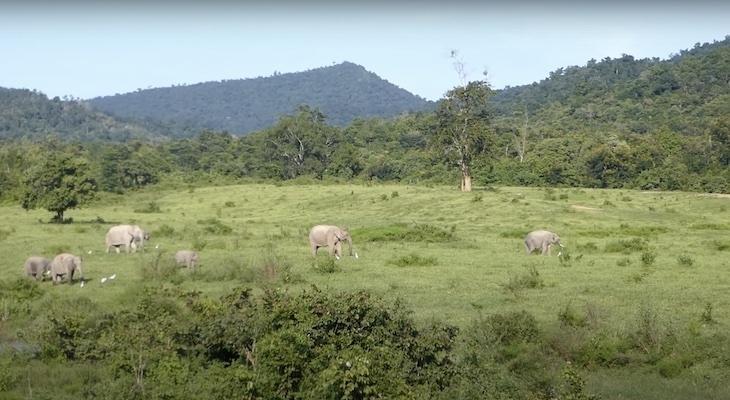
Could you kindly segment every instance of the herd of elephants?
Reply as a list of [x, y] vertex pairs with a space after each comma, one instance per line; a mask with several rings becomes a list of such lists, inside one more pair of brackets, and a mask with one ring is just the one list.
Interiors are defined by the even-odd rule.
[[[54, 285], [65, 280], [72, 284], [77, 271], [83, 286], [82, 257], [67, 253], [57, 254], [52, 260], [41, 256], [32, 256], [27, 259], [24, 266], [25, 274], [38, 280], [42, 280], [49, 275]], [[342, 255], [342, 242], [347, 242], [349, 247], [349, 255], [353, 257], [352, 239], [347, 229], [332, 225], [316, 225], [309, 231], [309, 241], [312, 255], [316, 256], [319, 248], [328, 247], [329, 255], [339, 259]], [[123, 246], [127, 253], [144, 249], [145, 241], [150, 240], [150, 234], [137, 225], [117, 225], [110, 228], [105, 237], [106, 250], [108, 254], [113, 247], [118, 254]], [[564, 247], [558, 235], [552, 232], [544, 230], [537, 230], [527, 234], [524, 242], [527, 255], [539, 249], [542, 255], [549, 255], [551, 246], [555, 244]], [[193, 250], [180, 250], [175, 253], [174, 257], [176, 264], [194, 270], [200, 259], [197, 252]], [[356, 251], [353, 256], [358, 257]]]

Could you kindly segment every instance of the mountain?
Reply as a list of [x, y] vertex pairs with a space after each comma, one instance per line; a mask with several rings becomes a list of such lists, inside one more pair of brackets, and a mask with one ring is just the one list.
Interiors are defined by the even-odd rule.
[[281, 74], [276, 73], [272, 76], [140, 90], [135, 92], [91, 99], [89, 103], [96, 109], [117, 117], [149, 120], [172, 126], [180, 135], [193, 135], [204, 129], [230, 132], [236, 134], [244, 134], [272, 126], [282, 115], [293, 113], [302, 103], [317, 108], [326, 115], [329, 123], [343, 127], [357, 117], [390, 117], [408, 112], [428, 110], [434, 107], [432, 103], [392, 84], [359, 65], [347, 62], [301, 72]]
[[141, 139], [154, 140], [162, 137], [158, 131], [143, 126], [135, 122], [121, 121], [99, 112], [90, 109], [89, 105], [77, 100], [62, 100], [57, 97], [50, 99], [40, 92], [24, 89], [13, 89], [0, 87], [0, 139], [15, 139], [19, 138], [38, 139], [51, 135], [56, 135], [61, 138], [69, 140], [90, 141], [99, 140], [121, 142], [133, 139]]
[[700, 135], [718, 119], [725, 117], [730, 109], [730, 35], [723, 40], [695, 45], [693, 49], [681, 51], [665, 60], [657, 58], [636, 59], [629, 55], [612, 59], [608, 57], [600, 61], [591, 60], [584, 66], [572, 66], [555, 70], [544, 80], [528, 85], [506, 88], [497, 92], [493, 100], [496, 114], [502, 117], [523, 119], [526, 110], [531, 128], [542, 136], [560, 136], [574, 132], [629, 133], [641, 134], [663, 130], [692, 135]]

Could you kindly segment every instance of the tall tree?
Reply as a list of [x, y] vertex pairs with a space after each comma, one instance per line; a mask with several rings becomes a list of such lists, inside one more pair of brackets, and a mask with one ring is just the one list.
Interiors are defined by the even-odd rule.
[[21, 206], [27, 210], [41, 207], [55, 214], [53, 222], [64, 222], [64, 212], [69, 209], [74, 209], [93, 199], [97, 189], [97, 184], [91, 176], [88, 163], [85, 159], [69, 154], [59, 153], [50, 153], [42, 167], [31, 172], [25, 182], [26, 189], [21, 200]]
[[493, 92], [486, 81], [472, 81], [462, 86], [458, 86], [446, 93], [445, 98], [441, 100], [437, 109], [438, 126], [436, 130], [431, 144], [439, 150], [449, 163], [453, 163], [458, 166], [461, 174], [461, 180], [460, 187], [461, 191], [468, 192], [472, 190], [472, 162], [476, 156], [486, 151], [488, 146], [488, 139], [491, 129], [487, 103]]

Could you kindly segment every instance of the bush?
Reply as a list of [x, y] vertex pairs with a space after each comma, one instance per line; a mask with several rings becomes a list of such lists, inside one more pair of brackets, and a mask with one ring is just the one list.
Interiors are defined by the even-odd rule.
[[198, 220], [197, 223], [203, 226], [203, 231], [209, 233], [219, 235], [226, 235], [230, 234], [234, 231], [230, 226], [226, 225], [216, 218], [210, 218], [205, 220]]
[[156, 237], [170, 237], [174, 235], [175, 233], [175, 229], [167, 224], [163, 224], [154, 232], [153, 236]]
[[641, 257], [641, 261], [644, 266], [648, 267], [654, 264], [654, 263], [656, 259], [656, 255], [654, 252], [650, 251], [646, 251], [642, 253]]
[[629, 254], [633, 252], [642, 251], [646, 250], [648, 247], [648, 241], [645, 239], [636, 237], [638, 238], [625, 239], [627, 240], [621, 239], [617, 241], [613, 241], [606, 244], [605, 248], [605, 252], [612, 253], [619, 253]]
[[417, 254], [411, 252], [411, 254], [397, 258], [398, 259], [388, 261], [388, 264], [394, 265], [399, 267], [414, 266], [430, 266], [438, 264], [436, 258], [432, 257], [422, 257]]
[[336, 263], [335, 259], [331, 257], [325, 258], [319, 258], [314, 261], [312, 266], [315, 271], [321, 273], [327, 273], [325, 274], [333, 273], [341, 271], [340, 266]]
[[134, 209], [135, 214], [136, 213], [161, 213], [162, 211], [159, 204], [155, 201], [150, 201], [142, 208]]
[[447, 230], [428, 224], [414, 224], [412, 225], [400, 224], [391, 225], [378, 227], [359, 229], [353, 232], [353, 237], [357, 237], [359, 240], [376, 242], [379, 241], [395, 241], [426, 242], [432, 243], [441, 242], [448, 242], [456, 239], [453, 230]]
[[538, 289], [544, 287], [544, 282], [536, 268], [537, 267], [532, 266], [527, 268], [526, 273], [519, 275], [512, 276], [507, 283], [502, 285], [504, 289], [511, 293], [516, 295], [523, 289]]
[[681, 254], [683, 255], [678, 256], [677, 260], [680, 266], [690, 267], [694, 264], [694, 260], [690, 255], [686, 254]]

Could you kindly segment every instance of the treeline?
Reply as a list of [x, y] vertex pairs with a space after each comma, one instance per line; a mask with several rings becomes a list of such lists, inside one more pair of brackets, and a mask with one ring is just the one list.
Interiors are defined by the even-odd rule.
[[[483, 84], [448, 92], [435, 111], [406, 114], [390, 119], [357, 118], [343, 128], [332, 123], [320, 109], [301, 105], [295, 112], [282, 116], [270, 127], [240, 138], [225, 132], [205, 131], [191, 138], [154, 142], [130, 139], [123, 143], [84, 139], [83, 128], [92, 120], [81, 104], [43, 100], [34, 92], [13, 93], [26, 97], [25, 103], [39, 105], [3, 109], [4, 115], [16, 115], [10, 124], [31, 125], [80, 118], [75, 124], [51, 123], [77, 131], [58, 139], [33, 140], [47, 131], [40, 127], [26, 138], [3, 142], [0, 148], [0, 198], [18, 199], [26, 189], [28, 170], [42, 168], [49, 156], [64, 153], [83, 158], [101, 190], [120, 192], [178, 177], [193, 183], [197, 179], [205, 181], [255, 179], [282, 180], [286, 179], [392, 181], [421, 184], [459, 184], [459, 161], [469, 169], [475, 185], [567, 186], [720, 192], [730, 192], [730, 37], [722, 41], [698, 46], [666, 60], [651, 59], [639, 60], [626, 56], [559, 70], [540, 83], [491, 93]], [[478, 92], [481, 104], [472, 104], [467, 141], [450, 136], [461, 129], [459, 119]], [[471, 153], [458, 161], [453, 155], [466, 149]]]
[[[434, 114], [413, 114], [390, 120], [375, 119], [357, 120], [345, 128], [330, 126], [319, 111], [304, 107], [295, 115], [286, 116], [271, 128], [245, 137], [235, 137], [226, 133], [205, 132], [194, 138], [150, 144], [141, 142], [117, 143], [102, 142], [68, 143], [51, 138], [40, 142], [5, 142], [0, 148], [0, 192], [5, 199], [19, 199], [26, 188], [28, 173], [42, 168], [50, 157], [65, 154], [84, 159], [99, 188], [111, 192], [121, 192], [160, 182], [176, 176], [190, 182], [224, 180], [230, 182], [247, 179], [286, 180], [294, 179], [331, 180], [393, 181], [417, 184], [459, 184], [459, 170], [444, 160], [442, 148], [432, 144], [433, 133], [439, 128]], [[666, 129], [644, 134], [627, 134], [573, 133], [556, 137], [528, 137], [527, 148], [521, 161], [515, 150], [519, 133], [504, 127], [498, 119], [485, 151], [472, 161], [475, 185], [570, 186], [723, 192], [730, 192], [730, 117], [716, 119], [702, 135], [685, 135]]]

